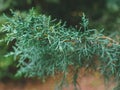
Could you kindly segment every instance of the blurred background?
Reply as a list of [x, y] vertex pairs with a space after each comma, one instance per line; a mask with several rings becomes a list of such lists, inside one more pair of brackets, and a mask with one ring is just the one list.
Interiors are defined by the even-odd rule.
[[[94, 28], [98, 30], [100, 30], [104, 29], [104, 34], [118, 41], [120, 37], [120, 0], [0, 0], [0, 28], [2, 27], [2, 23], [3, 25], [6, 21], [6, 20], [3, 16], [3, 14], [7, 14], [5, 15], [12, 17], [10, 10], [11, 9], [16, 12], [26, 15], [29, 10], [30, 9], [34, 7], [35, 12], [39, 14], [51, 15], [53, 19], [62, 20], [62, 22], [66, 22], [67, 26], [75, 26], [79, 24], [81, 20], [81, 16], [84, 12], [89, 19], [90, 23], [90, 28]], [[25, 80], [24, 77], [17, 77], [15, 76], [17, 69], [16, 64], [17, 66], [17, 61], [15, 61], [14, 62], [13, 57], [5, 57], [3, 56], [12, 49], [12, 43], [8, 45], [2, 42], [2, 44], [0, 41], [0, 90], [53, 90], [48, 88], [50, 87], [49, 83], [45, 85], [47, 85], [48, 89], [43, 88], [41, 89], [30, 89], [30, 85], [37, 85], [35, 84], [39, 81], [35, 82], [36, 81], [32, 80], [32, 84], [29, 85], [27, 82], [31, 82], [31, 80]], [[14, 81], [16, 82], [22, 83], [21, 86], [18, 85], [19, 88], [14, 88]], [[27, 87], [29, 87], [29, 89], [24, 89], [20, 87], [23, 87], [23, 82], [26, 83]], [[7, 89], [6, 89], [5, 85], [8, 81], [12, 83], [13, 81], [13, 85], [8, 83], [8, 87]], [[4, 37], [5, 37], [4, 33], [0, 33], [0, 39]], [[12, 89], [8, 88], [11, 87], [9, 85], [13, 86], [12, 87]], [[100, 82], [102, 88], [103, 87], [101, 83]], [[85, 90], [89, 90], [87, 89], [82, 89]], [[99, 90], [99, 89], [94, 89], [97, 90]], [[91, 90], [95, 90], [93, 89], [91, 89]], [[101, 90], [103, 90], [104, 89], [100, 89]]]

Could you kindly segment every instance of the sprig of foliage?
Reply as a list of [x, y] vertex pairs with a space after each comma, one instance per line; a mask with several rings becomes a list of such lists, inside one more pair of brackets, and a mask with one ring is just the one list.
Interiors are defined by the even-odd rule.
[[120, 47], [119, 43], [110, 38], [105, 36], [100, 32], [99, 32], [95, 29], [89, 29], [88, 26], [88, 18], [87, 20], [85, 16], [83, 13], [82, 21], [81, 26], [82, 24], [82, 29], [86, 29], [83, 31], [81, 31], [81, 27], [78, 31], [75, 27], [66, 28], [66, 25], [61, 23], [62, 22], [56, 22], [55, 20], [51, 20], [50, 16], [41, 15], [37, 15], [31, 10], [29, 14], [25, 17], [18, 16], [18, 15], [14, 13], [13, 18], [9, 18], [7, 17], [9, 21], [4, 25], [3, 26], [2, 31], [7, 33], [6, 36], [5, 40], [8, 43], [14, 40], [16, 42], [13, 46], [14, 51], [10, 53], [10, 55], [14, 55], [15, 59], [18, 59], [18, 66], [19, 68], [18, 73], [19, 75], [23, 75], [27, 77], [36, 77], [45, 78], [52, 75], [54, 76], [56, 73], [61, 72], [63, 73], [63, 81], [65, 80], [66, 76], [69, 72], [70, 67], [73, 67], [74, 76], [73, 78], [73, 82], [76, 86], [77, 82], [77, 78], [80, 70], [82, 68], [95, 70], [99, 70], [105, 77], [109, 79], [113, 76], [116, 81], [120, 79]]

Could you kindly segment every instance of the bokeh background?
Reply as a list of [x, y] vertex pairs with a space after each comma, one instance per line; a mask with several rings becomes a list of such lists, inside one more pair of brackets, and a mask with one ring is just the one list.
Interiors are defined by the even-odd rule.
[[[104, 29], [104, 34], [110, 37], [116, 39], [114, 40], [120, 41], [120, 0], [0, 0], [0, 28], [2, 27], [2, 23], [3, 25], [6, 21], [5, 17], [2, 15], [5, 14], [10, 17], [12, 17], [10, 10], [11, 9], [16, 12], [26, 15], [29, 10], [29, 9], [34, 8], [35, 12], [39, 14], [42, 14], [49, 15], [54, 19], [61, 20], [62, 22], [66, 22], [67, 26], [75, 26], [79, 27], [81, 26], [77, 26], [79, 22], [80, 24], [82, 12], [83, 14], [84, 12], [89, 19], [90, 23], [90, 27], [95, 28], [98, 30], [100, 30]], [[5, 54], [10, 51], [12, 50], [12, 42], [8, 45], [2, 42], [0, 42], [0, 81], [1, 81], [0, 85], [1, 87], [1, 83], [4, 87], [6, 86], [2, 83], [5, 83], [9, 81], [16, 81], [16, 80], [21, 83], [26, 82], [24, 77], [17, 77], [15, 76], [17, 69], [16, 64], [17, 66], [17, 61], [15, 61], [14, 62], [13, 57], [5, 57]], [[0, 39], [5, 37], [5, 35], [4, 33], [0, 33]], [[11, 90], [19, 90], [14, 88], [13, 89], [8, 89]], [[42, 89], [34, 89], [35, 90], [44, 90]], [[35, 81], [32, 81], [32, 83], [34, 82], [33, 86], [35, 83]], [[0, 90], [2, 90], [4, 89], [0, 87]], [[23, 89], [19, 87], [20, 90], [24, 90]], [[26, 90], [30, 90], [30, 89], [24, 89]], [[47, 83], [48, 87], [50, 86]], [[48, 90], [50, 89], [45, 89]], [[14, 83], [13, 86], [14, 87]], [[7, 88], [6, 90], [8, 90]], [[85, 90], [84, 88], [83, 90]], [[87, 88], [86, 90], [88, 90]], [[92, 88], [91, 90], [93, 90]], [[100, 90], [102, 90], [101, 88]], [[31, 80], [30, 81], [31, 83]], [[29, 88], [29, 85], [28, 86]], [[31, 90], [34, 90], [32, 89]]]

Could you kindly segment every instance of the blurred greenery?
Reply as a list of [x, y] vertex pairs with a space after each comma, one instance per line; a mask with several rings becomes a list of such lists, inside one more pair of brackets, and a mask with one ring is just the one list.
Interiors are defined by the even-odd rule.
[[[52, 16], [52, 18], [57, 18], [58, 20], [67, 21], [67, 26], [75, 26], [79, 28], [80, 26], [76, 25], [80, 22], [80, 18], [78, 18], [82, 15], [83, 11], [89, 17], [91, 25], [90, 27], [99, 28], [104, 28], [105, 30], [105, 34], [110, 36], [118, 41], [120, 41], [120, 37], [119, 39], [120, 33], [120, 0], [91, 0], [93, 1], [85, 0], [46, 0], [0, 0], [0, 29], [3, 23], [4, 25], [6, 21], [6, 19], [3, 15], [3, 13], [7, 14], [7, 15], [11, 16], [10, 11], [10, 9], [12, 9], [18, 13], [23, 15], [24, 16], [26, 15], [28, 10], [33, 7], [34, 7], [36, 11], [38, 14], [41, 13]], [[14, 78], [14, 73], [15, 73], [17, 68], [15, 66], [17, 62], [18, 61], [13, 61], [12, 57], [9, 57], [5, 58], [4, 56], [7, 52], [12, 50], [12, 44], [7, 46], [3, 43], [4, 42], [0, 43], [0, 79], [8, 77], [9, 78]], [[4, 37], [4, 33], [0, 33], [0, 39]]]
[[[4, 55], [7, 53], [8, 48], [5, 43], [1, 42], [0, 43], [0, 79], [8, 77], [12, 78], [13, 76], [11, 72], [12, 71], [8, 71], [11, 70], [8, 68], [12, 67], [10, 66], [14, 64], [13, 61], [12, 57], [7, 57], [6, 59]], [[0, 25], [1, 27], [3, 23], [4, 24], [6, 21], [4, 17], [2, 15], [0, 18]], [[0, 39], [4, 37], [6, 35], [4, 33], [0, 33]]]

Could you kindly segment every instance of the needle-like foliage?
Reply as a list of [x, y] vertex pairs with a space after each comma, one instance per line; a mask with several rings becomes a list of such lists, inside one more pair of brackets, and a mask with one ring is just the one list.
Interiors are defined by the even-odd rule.
[[95, 29], [89, 29], [88, 25], [89, 23], [84, 14], [83, 14], [82, 18], [81, 27], [80, 29], [74, 28], [75, 27], [66, 28], [66, 25], [51, 19], [52, 18], [44, 15], [36, 15], [32, 10], [27, 16], [23, 17], [14, 13], [13, 18], [11, 18], [5, 17], [10, 21], [3, 25], [2, 32], [6, 32], [6, 36], [5, 41], [10, 42], [14, 40], [15, 45], [14, 43], [13, 47], [14, 51], [10, 53], [10, 55], [14, 55], [15, 59], [18, 59], [18, 66], [19, 68], [18, 73], [19, 75], [23, 75], [27, 77], [36, 77], [45, 78], [49, 76], [54, 75], [59, 72], [62, 72], [65, 80], [66, 76], [69, 72], [70, 67], [73, 67], [74, 74], [73, 78], [73, 82], [76, 86], [76, 82], [79, 72], [80, 68], [88, 69], [97, 70], [101, 72], [105, 78], [109, 78], [107, 79], [113, 78], [117, 81], [119, 82], [120, 78], [120, 47], [119, 42], [117, 42], [110, 38], [105, 36], [100, 32], [99, 32]]

